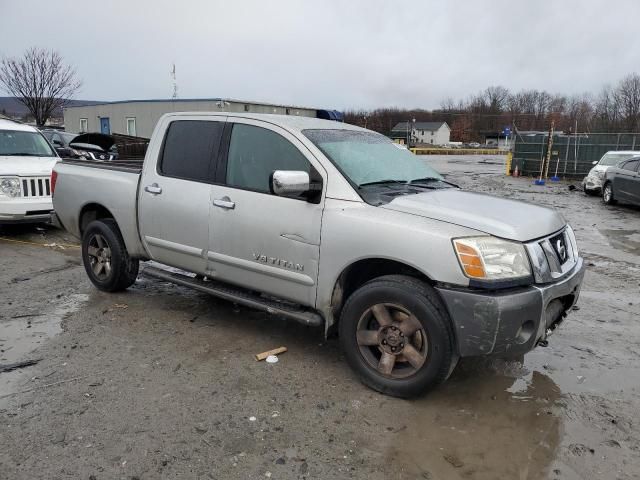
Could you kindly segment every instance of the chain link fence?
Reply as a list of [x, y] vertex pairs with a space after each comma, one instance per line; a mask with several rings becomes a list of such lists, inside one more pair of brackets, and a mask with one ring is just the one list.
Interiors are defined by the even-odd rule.
[[[554, 134], [548, 171], [548, 177], [556, 175], [562, 178], [583, 178], [592, 167], [592, 161], [598, 161], [607, 151], [618, 150], [640, 150], [640, 133], [579, 133], [574, 135]], [[542, 161], [547, 157], [548, 133], [522, 134], [516, 133], [511, 168], [511, 174], [518, 168], [519, 175], [530, 176], [540, 176]]]

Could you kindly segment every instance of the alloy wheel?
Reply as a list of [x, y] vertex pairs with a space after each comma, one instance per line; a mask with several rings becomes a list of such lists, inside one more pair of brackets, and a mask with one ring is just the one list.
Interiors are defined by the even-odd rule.
[[421, 323], [412, 313], [402, 306], [394, 304], [381, 303], [372, 306], [364, 312], [359, 321], [356, 332], [358, 346], [360, 353], [370, 367], [386, 377], [397, 379], [409, 377], [417, 372], [428, 359], [429, 350], [427, 333]]
[[89, 239], [87, 252], [90, 260], [91, 270], [98, 280], [106, 280], [110, 275], [112, 270], [111, 255], [111, 249], [106, 239], [101, 235], [96, 233]]

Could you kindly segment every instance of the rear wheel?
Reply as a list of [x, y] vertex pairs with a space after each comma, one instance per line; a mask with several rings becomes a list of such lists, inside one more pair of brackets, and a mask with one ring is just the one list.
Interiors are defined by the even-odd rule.
[[82, 236], [82, 256], [85, 269], [90, 280], [98, 289], [109, 292], [114, 292], [124, 290], [133, 284], [137, 278], [139, 267], [139, 260], [130, 258], [120, 232], [115, 221], [111, 219], [103, 219], [90, 222]]
[[451, 324], [436, 292], [427, 284], [411, 277], [393, 275], [378, 278], [366, 284], [351, 295], [345, 304], [339, 324], [341, 345], [348, 362], [366, 385], [380, 392], [400, 397], [411, 397], [424, 393], [444, 381], [451, 372], [456, 360]]
[[612, 205], [616, 203], [616, 201], [614, 198], [612, 184], [609, 182], [603, 186], [603, 191], [602, 196], [604, 203], [608, 205]]

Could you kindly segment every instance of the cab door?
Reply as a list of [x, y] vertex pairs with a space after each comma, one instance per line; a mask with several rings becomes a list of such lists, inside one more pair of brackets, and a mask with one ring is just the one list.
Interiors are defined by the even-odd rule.
[[634, 158], [623, 163], [618, 167], [614, 181], [614, 195], [617, 200], [626, 202], [635, 203], [640, 200], [637, 196], [636, 188], [637, 190], [638, 177], [637, 170], [640, 163], [640, 159]]
[[224, 125], [225, 117], [195, 117], [169, 120], [164, 140], [157, 153], [158, 163], [147, 162], [141, 178], [139, 197], [139, 223], [142, 241], [153, 260], [193, 272], [205, 273], [209, 240], [209, 223], [211, 186]]
[[306, 171], [326, 185], [326, 172], [300, 141], [287, 131], [269, 123], [253, 120], [236, 118], [227, 127], [227, 155], [221, 157], [216, 185], [211, 186], [212, 207], [210, 220], [209, 275], [228, 282], [290, 300], [303, 305], [313, 306], [315, 301], [319, 259], [320, 234], [325, 192], [312, 202], [305, 199], [276, 196], [270, 192], [270, 177], [274, 170]]

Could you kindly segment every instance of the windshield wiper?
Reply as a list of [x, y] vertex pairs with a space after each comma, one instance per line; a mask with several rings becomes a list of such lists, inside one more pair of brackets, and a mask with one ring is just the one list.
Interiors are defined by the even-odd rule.
[[365, 186], [382, 185], [390, 184], [394, 184], [405, 185], [406, 183], [405, 181], [392, 179], [385, 179], [383, 180], [374, 181], [370, 182], [366, 182], [358, 185], [358, 188], [361, 188]]
[[452, 183], [436, 177], [425, 177], [421, 178], [413, 179], [407, 182], [407, 184], [412, 185], [424, 186], [430, 188], [427, 184], [438, 182], [444, 183], [450, 185], [454, 187], [458, 187], [458, 185]]

